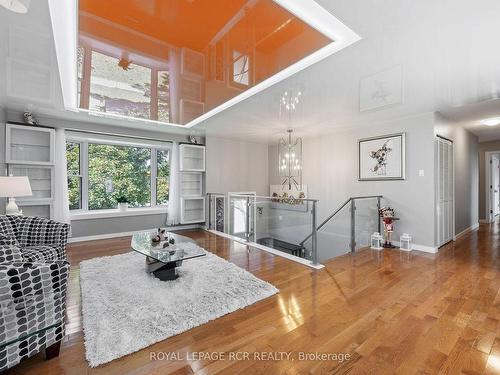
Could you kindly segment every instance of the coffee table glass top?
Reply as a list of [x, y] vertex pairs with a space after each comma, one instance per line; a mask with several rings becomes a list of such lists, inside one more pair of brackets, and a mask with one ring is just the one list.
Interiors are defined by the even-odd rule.
[[[196, 244], [195, 241], [187, 237], [169, 232], [165, 233], [166, 240], [159, 243], [152, 243], [150, 238], [156, 234], [155, 232], [147, 231], [134, 234], [132, 238], [131, 246], [133, 250], [163, 263], [175, 262], [198, 257], [205, 256], [206, 252], [201, 248], [197, 246], [184, 249], [179, 248], [179, 244], [188, 243]], [[164, 245], [170, 238], [174, 238], [175, 243], [163, 248]]]

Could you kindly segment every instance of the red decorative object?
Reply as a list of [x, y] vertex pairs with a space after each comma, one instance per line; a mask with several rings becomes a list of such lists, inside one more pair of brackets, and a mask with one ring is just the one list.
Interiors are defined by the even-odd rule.
[[383, 207], [379, 209], [379, 213], [384, 225], [384, 237], [385, 241], [383, 245], [384, 248], [395, 248], [391, 241], [392, 239], [392, 234], [394, 230], [394, 221], [399, 220], [395, 215], [394, 209], [390, 207]]

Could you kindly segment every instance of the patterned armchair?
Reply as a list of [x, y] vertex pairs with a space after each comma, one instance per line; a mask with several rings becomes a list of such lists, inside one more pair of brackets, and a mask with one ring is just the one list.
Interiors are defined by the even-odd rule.
[[45, 350], [47, 360], [59, 354], [60, 343], [64, 336], [64, 331], [66, 286], [69, 273], [69, 264], [66, 259], [65, 249], [68, 237], [69, 225], [42, 218], [32, 217], [0, 215], [0, 372], [17, 364], [23, 359]]

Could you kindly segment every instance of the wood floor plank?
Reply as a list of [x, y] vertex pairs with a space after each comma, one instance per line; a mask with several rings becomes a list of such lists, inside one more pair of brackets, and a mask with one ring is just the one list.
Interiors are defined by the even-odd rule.
[[[63, 341], [60, 356], [46, 362], [42, 354], [29, 359], [4, 374], [104, 374], [108, 375], [177, 374], [413, 374], [500, 374], [500, 223], [481, 225], [479, 231], [472, 232], [440, 249], [439, 254], [428, 254], [415, 251], [410, 253], [387, 249], [382, 251], [363, 250], [355, 255], [346, 255], [329, 261], [324, 269], [317, 271], [291, 261], [201, 230], [186, 231], [182, 233], [195, 239], [199, 245], [280, 288], [277, 295], [97, 368], [89, 368], [86, 362], [82, 326], [79, 266], [81, 261], [100, 256], [116, 255], [130, 251], [130, 237], [76, 243], [68, 246], [68, 256], [72, 266], [68, 285], [67, 308], [67, 335]], [[188, 359], [188, 355], [195, 352], [224, 352], [225, 359]], [[291, 358], [282, 360], [274, 358], [262, 360], [254, 355], [261, 353], [288, 353]], [[178, 353], [180, 360], [152, 358], [153, 353]], [[349, 360], [343, 361], [329, 357], [322, 359], [318, 356], [332, 354], [348, 356]], [[246, 353], [251, 357], [241, 360], [228, 357], [236, 353]], [[307, 360], [298, 360], [301, 355], [309, 355]]]

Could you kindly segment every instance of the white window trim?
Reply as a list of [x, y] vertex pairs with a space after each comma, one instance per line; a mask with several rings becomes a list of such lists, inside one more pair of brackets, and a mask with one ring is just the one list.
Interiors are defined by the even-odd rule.
[[74, 210], [70, 211], [70, 216], [71, 220], [83, 220], [105, 218], [123, 217], [132, 216], [152, 215], [157, 214], [165, 214], [168, 212], [168, 208], [167, 204], [162, 206], [157, 206], [134, 208], [130, 208], [126, 211], [120, 211], [117, 209], [89, 210]]
[[[156, 204], [157, 182], [157, 151], [164, 150], [172, 151], [172, 145], [171, 143], [138, 139], [123, 137], [117, 137], [105, 135], [89, 135], [85, 136], [77, 133], [73, 133], [69, 132], [65, 141], [80, 144], [80, 172], [82, 184], [81, 189], [81, 209], [70, 210], [70, 218], [73, 220], [78, 220], [116, 217], [145, 215], [159, 213], [167, 213], [168, 209], [168, 204], [160, 205]], [[146, 207], [129, 208], [127, 211], [121, 211], [114, 209], [88, 210], [88, 184], [89, 180], [88, 161], [88, 143], [95, 144], [106, 144], [120, 146], [125, 146], [147, 148], [151, 150], [151, 174], [150, 178], [151, 198], [152, 206]]]

